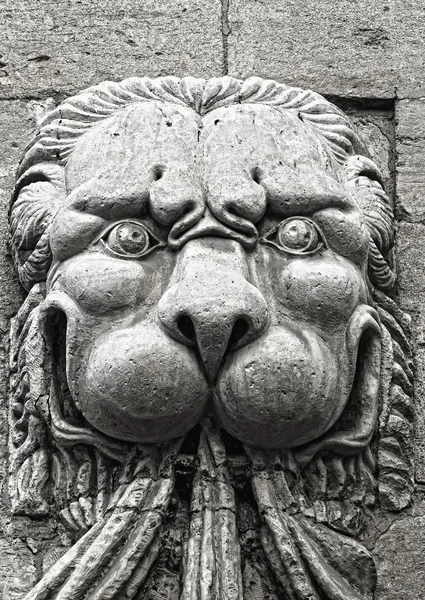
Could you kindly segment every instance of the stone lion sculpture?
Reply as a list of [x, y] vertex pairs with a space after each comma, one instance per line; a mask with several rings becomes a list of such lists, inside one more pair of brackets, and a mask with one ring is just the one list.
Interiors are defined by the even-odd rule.
[[391, 298], [394, 279], [391, 251], [394, 239], [393, 213], [379, 172], [346, 115], [320, 95], [256, 77], [243, 82], [229, 77], [212, 79], [129, 78], [120, 83], [104, 82], [65, 101], [46, 117], [20, 162], [10, 215], [12, 249], [19, 276], [29, 295], [13, 322], [11, 336], [10, 465], [9, 489], [13, 512], [38, 518], [57, 512], [72, 543], [27, 596], [25, 600], [120, 600], [137, 598], [355, 600], [372, 598], [376, 578], [372, 555], [359, 540], [369, 511], [377, 504], [395, 511], [409, 504], [412, 487], [411, 445], [412, 413], [408, 320]]

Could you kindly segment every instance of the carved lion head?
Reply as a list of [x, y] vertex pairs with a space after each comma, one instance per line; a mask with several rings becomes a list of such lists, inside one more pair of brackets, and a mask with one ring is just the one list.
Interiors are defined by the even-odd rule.
[[[87, 443], [117, 461], [122, 451], [138, 444], [162, 444], [187, 435], [208, 413], [233, 438], [255, 451], [290, 451], [300, 469], [325, 450], [343, 459], [367, 452], [377, 424], [381, 384], [382, 326], [377, 296], [387, 300], [394, 281], [390, 253], [393, 242], [393, 214], [379, 173], [345, 114], [318, 94], [253, 77], [244, 82], [227, 77], [209, 80], [165, 78], [132, 78], [119, 83], [103, 83], [67, 100], [46, 117], [21, 162], [11, 208], [12, 245], [19, 275], [31, 298], [18, 329], [37, 306], [37, 324], [50, 357], [49, 369], [40, 357], [38, 367], [54, 385], [47, 392], [45, 380], [29, 411], [19, 367], [14, 389], [24, 415], [37, 415], [37, 427], [51, 432], [59, 447]], [[14, 363], [18, 364], [22, 345], [18, 342]], [[34, 383], [24, 388], [34, 396]]]

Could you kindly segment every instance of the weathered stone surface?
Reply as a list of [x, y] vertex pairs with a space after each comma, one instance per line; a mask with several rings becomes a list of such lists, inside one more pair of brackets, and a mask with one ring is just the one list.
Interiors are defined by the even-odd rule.
[[175, 0], [160, 4], [156, 0], [115, 2], [111, 0], [98, 2], [87, 0], [69, 2], [65, 0], [21, 2], [6, 0], [0, 4], [0, 20], [2, 31], [0, 43], [0, 97], [17, 97], [42, 94], [69, 94], [105, 79], [120, 80], [127, 76], [172, 75], [215, 76], [222, 74], [223, 60], [221, 25], [221, 5], [219, 0]]
[[391, 98], [395, 95], [396, 77], [395, 66], [393, 62], [392, 17], [388, 3], [353, 2], [346, 0], [330, 4], [328, 0], [319, 0], [313, 4], [304, 2], [281, 0], [266, 3], [259, 0], [234, 0], [230, 3], [229, 18], [230, 34], [228, 39], [229, 49], [229, 74], [244, 77], [254, 74], [313, 89], [321, 93], [347, 96]]
[[425, 516], [403, 518], [395, 523], [378, 539], [375, 549], [375, 557], [378, 574], [378, 581], [375, 600], [423, 600], [425, 585]]
[[[0, 600], [22, 600], [26, 591], [66, 554], [78, 535], [85, 535], [108, 501], [109, 471], [100, 460], [99, 494], [83, 487], [99, 476], [84, 453], [70, 451], [78, 484], [70, 483], [70, 497], [58, 503], [52, 518], [12, 517], [5, 483], [7, 467], [7, 425], [6, 421], [9, 320], [24, 299], [10, 262], [6, 219], [15, 168], [30, 133], [46, 110], [71, 93], [105, 79], [121, 80], [125, 76], [192, 75], [203, 77], [221, 75], [228, 61], [231, 76], [261, 75], [301, 87], [308, 87], [337, 98], [364, 97], [364, 102], [340, 102], [371, 149], [372, 158], [381, 170], [391, 200], [397, 187], [398, 241], [396, 259], [398, 279], [396, 300], [413, 318], [415, 378], [415, 472], [418, 483], [425, 484], [425, 144], [425, 24], [423, 3], [412, 0], [374, 2], [359, 0], [300, 2], [296, 0], [194, 0], [102, 2], [85, 0], [31, 1], [4, 0], [0, 5], [0, 97], [7, 100], [0, 103], [0, 525]], [[196, 434], [187, 443], [176, 467], [178, 499], [171, 500], [168, 522], [178, 503], [189, 504], [188, 480], [199, 477], [192, 491], [192, 539], [195, 549], [185, 586], [196, 580], [197, 558], [206, 556], [205, 545], [210, 534], [236, 559], [228, 574], [236, 580], [240, 546], [245, 562], [242, 578], [247, 600], [279, 599], [256, 531], [260, 521], [245, 515], [253, 511], [252, 491], [246, 480], [251, 462], [259, 478], [253, 484], [260, 498], [260, 511], [273, 517], [273, 509], [263, 499], [278, 490], [279, 500], [292, 501], [281, 491], [287, 484], [293, 494], [295, 519], [290, 520], [278, 510], [280, 527], [299, 526], [298, 483], [293, 487], [293, 460], [274, 456], [275, 463], [266, 465], [260, 453], [243, 460], [233, 439], [230, 458], [221, 463], [229, 448], [202, 422], [203, 441], [197, 449]], [[304, 509], [312, 536], [339, 558], [343, 551], [334, 540], [324, 540], [310, 523], [320, 521], [361, 541], [370, 551], [379, 532], [400, 516], [391, 511], [411, 505], [411, 487], [402, 480], [403, 492], [391, 486], [390, 476], [405, 470], [413, 452], [409, 448], [401, 458], [385, 452], [409, 440], [411, 424], [401, 418], [411, 398], [397, 391], [398, 403], [381, 435], [379, 501], [372, 518], [380, 527], [363, 530], [364, 505], [374, 496], [348, 479], [339, 498], [334, 499], [336, 465], [318, 460], [301, 473], [311, 494]], [[410, 516], [397, 522], [379, 540], [375, 550], [379, 579], [375, 600], [423, 600], [425, 586], [424, 539], [425, 517]], [[174, 524], [163, 529], [158, 574], [149, 578], [146, 595], [176, 600], [180, 594], [180, 565], [184, 545]], [[425, 486], [419, 484], [413, 505], [406, 513], [424, 514]], [[168, 503], [166, 480], [158, 478], [161, 494], [147, 498], [149, 506]], [[359, 575], [369, 584], [373, 578], [367, 556], [356, 554], [356, 563], [367, 566]], [[397, 98], [395, 131], [390, 102], [368, 104], [367, 97], [377, 100]], [[200, 501], [219, 489], [221, 493], [219, 507]], [[146, 485], [133, 480], [133, 500]], [[47, 466], [40, 461], [33, 470], [43, 478]], [[189, 466], [198, 460], [206, 467], [201, 474]], [[221, 12], [224, 16], [223, 29], [228, 55], [223, 54]], [[385, 372], [385, 382], [393, 376], [400, 379], [399, 364], [394, 373]], [[179, 523], [189, 529], [189, 518], [180, 514]], [[134, 474], [128, 460], [126, 485]], [[156, 459], [149, 457], [147, 471], [157, 466]], [[153, 543], [146, 565], [158, 549]], [[153, 527], [158, 527], [157, 514], [151, 513]], [[217, 562], [207, 567], [217, 574]], [[232, 458], [238, 466], [234, 480]], [[33, 498], [41, 491], [32, 486]], [[128, 550], [129, 565], [135, 554]], [[125, 510], [115, 506], [115, 515]], [[57, 523], [60, 517], [67, 532]], [[26, 103], [28, 97], [41, 99]]]
[[416, 421], [415, 432], [416, 436], [415, 451], [415, 475], [418, 482], [425, 482], [425, 357], [423, 346], [425, 342], [425, 308], [424, 304], [425, 294], [425, 271], [424, 267], [425, 245], [425, 224], [418, 223], [401, 222], [398, 227], [397, 238], [398, 295], [401, 307], [412, 315], [416, 345], [415, 360], [416, 370], [415, 387]]
[[389, 5], [392, 20], [391, 35], [394, 50], [391, 59], [394, 70], [397, 98], [423, 98], [425, 94], [425, 31], [424, 6], [422, 2], [415, 2], [415, 0], [393, 0]]
[[[425, 483], [425, 345], [418, 346], [415, 353], [416, 375], [415, 387], [416, 409], [416, 425], [415, 432], [416, 436], [415, 445], [415, 477], [418, 482]], [[422, 330], [422, 336], [425, 335], [425, 331]]]
[[1, 600], [21, 600], [25, 594], [33, 587], [36, 579], [36, 568], [34, 564], [34, 559], [30, 550], [21, 540], [17, 539], [10, 543], [4, 540], [0, 540], [0, 596]]
[[425, 153], [425, 99], [405, 100], [396, 103], [396, 142], [397, 154], [396, 165], [397, 187], [397, 202], [401, 217], [411, 220], [425, 222], [425, 163], [424, 159]]
[[398, 289], [401, 306], [410, 312], [424, 311], [423, 301], [425, 292], [425, 273], [423, 260], [425, 255], [425, 224], [402, 221], [399, 224], [397, 230], [397, 259]]
[[419, 97], [425, 95], [424, 68], [425, 40], [423, 20], [423, 8], [421, 3], [352, 1], [346, 0], [334, 3], [324, 0], [309, 2], [278, 0], [267, 2], [259, 0], [232, 0], [229, 5], [228, 63], [230, 75], [245, 77], [254, 74], [313, 89], [325, 94], [374, 98]]
[[346, 112], [353, 122], [357, 130], [361, 136], [370, 152], [372, 160], [376, 163], [382, 175], [386, 191], [393, 202], [394, 190], [393, 155], [393, 130], [394, 124], [393, 117], [393, 112], [388, 110], [349, 109], [345, 108]]
[[[159, 588], [168, 597], [198, 598], [240, 600], [252, 582], [273, 594], [304, 598], [372, 600], [376, 573], [370, 552], [359, 539], [366, 529], [366, 510], [377, 504], [397, 512], [410, 504], [412, 492], [412, 441], [410, 347], [404, 332], [406, 320], [389, 295], [395, 279], [388, 257], [394, 238], [393, 214], [377, 168], [345, 115], [320, 96], [261, 79], [133, 79], [104, 84], [70, 99], [48, 114], [19, 167], [10, 218], [12, 252], [20, 280], [29, 293], [11, 326], [11, 364], [9, 498], [18, 523], [56, 516], [64, 525], [50, 546], [29, 531], [23, 538], [44, 574], [29, 598], [86, 597], [109, 600], [120, 595], [131, 600]], [[375, 153], [389, 178], [389, 131], [367, 117], [358, 123], [370, 139], [380, 136]], [[33, 119], [42, 116], [47, 103], [30, 103]], [[246, 468], [243, 476], [234, 477], [231, 456]]]

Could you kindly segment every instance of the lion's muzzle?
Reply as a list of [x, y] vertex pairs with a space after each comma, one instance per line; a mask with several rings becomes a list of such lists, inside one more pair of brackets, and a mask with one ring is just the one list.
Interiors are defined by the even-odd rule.
[[202, 362], [207, 378], [211, 383], [215, 380], [224, 357], [228, 352], [241, 348], [256, 339], [263, 332], [268, 320], [267, 304], [260, 291], [249, 282], [249, 274], [245, 254], [237, 242], [226, 239], [208, 237], [189, 241], [179, 256], [170, 286], [161, 299], [158, 306], [158, 314], [162, 326], [173, 339], [189, 347], [195, 347]]

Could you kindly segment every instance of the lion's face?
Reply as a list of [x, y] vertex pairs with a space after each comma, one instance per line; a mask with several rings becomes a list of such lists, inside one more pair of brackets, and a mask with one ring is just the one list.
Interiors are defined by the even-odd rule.
[[216, 109], [203, 118], [188, 108], [154, 102], [137, 104], [92, 128], [80, 139], [66, 168], [67, 200], [57, 214], [51, 228], [51, 245], [54, 261], [49, 277], [46, 304], [64, 312], [67, 319], [67, 379], [73, 399], [91, 425], [118, 439], [148, 443], [167, 440], [188, 432], [201, 418], [211, 404], [223, 427], [241, 441], [257, 446], [291, 448], [318, 438], [337, 421], [348, 401], [356, 372], [358, 348], [365, 331], [376, 328], [375, 313], [369, 306], [366, 272], [369, 237], [361, 211], [344, 185], [339, 169], [310, 127], [290, 112], [254, 104]]

